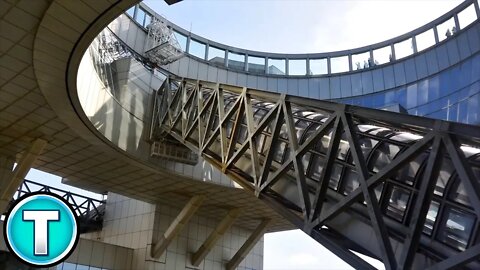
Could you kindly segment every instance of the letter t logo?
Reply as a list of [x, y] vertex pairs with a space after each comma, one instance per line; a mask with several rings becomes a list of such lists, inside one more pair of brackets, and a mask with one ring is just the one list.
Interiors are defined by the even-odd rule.
[[48, 255], [48, 221], [60, 221], [59, 214], [59, 210], [23, 210], [23, 221], [34, 221], [34, 255]]

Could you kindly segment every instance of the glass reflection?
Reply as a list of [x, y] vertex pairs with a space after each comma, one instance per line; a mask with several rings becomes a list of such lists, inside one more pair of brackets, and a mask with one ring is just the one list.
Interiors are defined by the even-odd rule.
[[444, 243], [460, 250], [465, 250], [467, 246], [472, 232], [475, 219], [472, 215], [456, 209], [455, 208], [447, 207], [445, 210], [443, 219], [440, 225], [438, 236], [437, 235], [438, 240]]
[[279, 75], [285, 75], [285, 62], [286, 64], [285, 59], [268, 59], [268, 74]]
[[208, 61], [212, 63], [220, 65], [224, 65], [225, 51], [221, 49], [211, 46], [209, 47], [208, 56]]
[[248, 71], [252, 73], [264, 74], [265, 72], [265, 58], [261, 57], [251, 56], [249, 54], [248, 59]]

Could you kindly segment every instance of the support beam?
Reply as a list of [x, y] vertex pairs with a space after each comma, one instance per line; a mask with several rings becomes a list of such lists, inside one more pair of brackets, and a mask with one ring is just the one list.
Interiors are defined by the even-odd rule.
[[165, 232], [155, 243], [152, 243], [151, 253], [151, 257], [155, 258], [159, 258], [164, 253], [168, 246], [171, 242], [178, 234], [189, 221], [192, 216], [194, 215], [201, 205], [205, 198], [205, 195], [198, 195], [191, 198]]
[[43, 150], [47, 143], [48, 142], [42, 139], [37, 139], [33, 141], [28, 149], [26, 149], [21, 158], [10, 177], [6, 177], [2, 180], [0, 192], [0, 212], [4, 212], [10, 201], [20, 185], [23, 181], [29, 171], [36, 160]]
[[240, 214], [240, 209], [232, 209], [228, 213], [217, 226], [212, 232], [201, 246], [193, 255], [191, 259], [193, 265], [197, 267], [208, 254], [218, 241], [224, 234], [233, 224], [236, 219]]
[[258, 241], [263, 235], [266, 229], [266, 228], [270, 222], [270, 219], [264, 219], [257, 227], [246, 241], [233, 257], [227, 264], [226, 267], [227, 270], [233, 270], [237, 268], [238, 266], [244, 259], [251, 250], [256, 244]]

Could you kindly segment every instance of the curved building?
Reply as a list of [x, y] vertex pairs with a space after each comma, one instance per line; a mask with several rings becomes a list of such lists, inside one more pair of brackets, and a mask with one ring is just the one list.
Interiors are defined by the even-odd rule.
[[[344, 51], [309, 54], [283, 54], [245, 50], [216, 42], [191, 33], [160, 16], [146, 5], [133, 0], [113, 1], [2, 1], [0, 83], [0, 208], [7, 212], [12, 195], [25, 193], [22, 182], [31, 167], [61, 176], [64, 183], [107, 195], [107, 200], [81, 214], [87, 223], [75, 252], [55, 269], [263, 269], [263, 233], [299, 228], [358, 270], [374, 268], [356, 254], [362, 254], [382, 261], [386, 269], [453, 268], [479, 269], [480, 263], [480, 12], [479, 1], [467, 0], [437, 19], [408, 33], [376, 44]], [[1, 241], [0, 265], [7, 269], [22, 268]]]

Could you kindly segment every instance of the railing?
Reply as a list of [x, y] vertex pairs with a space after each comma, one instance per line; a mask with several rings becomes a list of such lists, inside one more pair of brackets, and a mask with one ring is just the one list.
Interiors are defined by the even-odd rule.
[[52, 187], [39, 183], [28, 180], [24, 180], [13, 197], [13, 201], [17, 200], [23, 196], [30, 193], [40, 191], [56, 194], [65, 199], [72, 207], [79, 219], [79, 231], [82, 233], [98, 230], [102, 228], [103, 218], [105, 211], [105, 201], [98, 200], [64, 190]]
[[246, 50], [221, 44], [194, 34], [170, 22], [142, 3], [133, 7], [126, 12], [139, 26], [145, 29], [151, 22], [153, 17], [166, 22], [173, 30], [184, 51], [197, 59], [212, 65], [257, 75], [262, 74], [272, 76], [317, 76], [361, 70], [368, 68], [372, 68], [400, 60], [448, 40], [480, 18], [480, 10], [478, 1], [472, 0], [466, 0], [458, 6], [435, 20], [406, 34], [375, 44], [354, 49], [334, 52], [306, 54], [283, 54]]
[[[422, 268], [438, 269], [463, 266], [475, 269], [479, 268], [480, 239], [480, 127], [340, 104], [208, 82], [188, 80], [170, 77], [160, 90], [167, 101], [163, 114], [154, 116], [165, 134], [199, 153], [205, 159], [243, 187], [257, 196], [283, 216], [354, 267], [363, 269], [372, 267], [353, 253], [352, 249], [382, 259], [387, 269], [410, 269], [418, 256], [424, 256]], [[377, 242], [362, 242], [366, 238], [360, 235], [369, 231], [357, 231], [358, 240], [345, 239], [343, 228], [332, 225], [337, 217], [342, 215], [369, 225]], [[374, 248], [379, 247], [376, 253], [369, 251]]]

